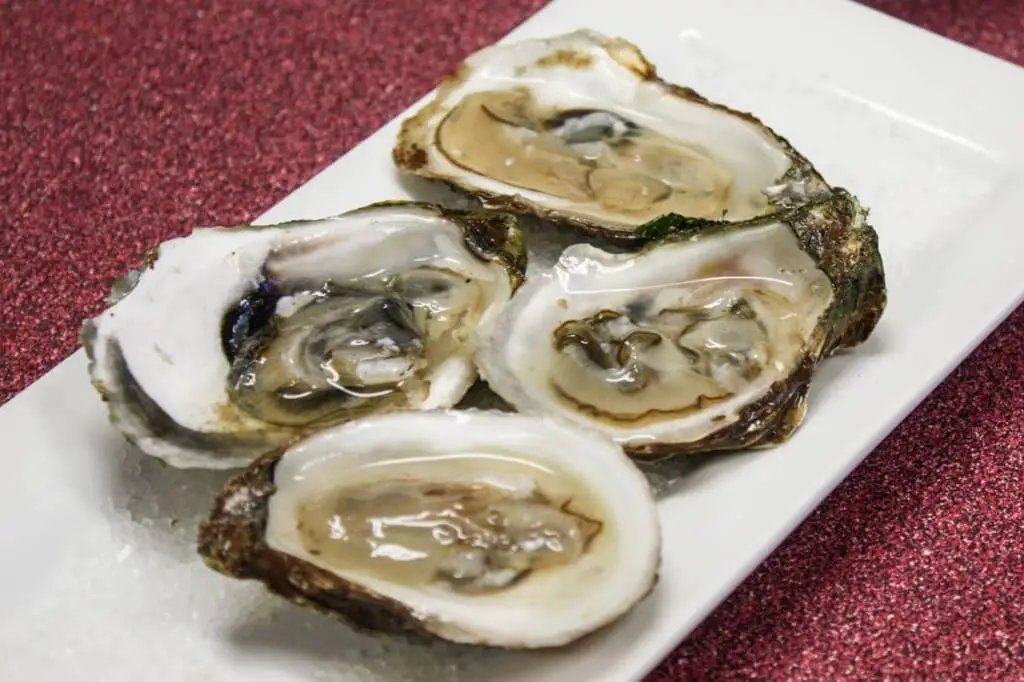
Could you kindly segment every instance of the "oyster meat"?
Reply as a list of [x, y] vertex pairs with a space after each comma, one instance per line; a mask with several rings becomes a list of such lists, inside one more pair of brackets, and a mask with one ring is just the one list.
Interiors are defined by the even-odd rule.
[[596, 432], [544, 417], [493, 412], [436, 410], [372, 416], [323, 430], [277, 453], [261, 457], [227, 484], [199, 532], [199, 552], [209, 567], [230, 577], [259, 580], [275, 594], [340, 619], [364, 631], [426, 635], [457, 642], [508, 648], [560, 647], [618, 619], [653, 590], [660, 561], [661, 535], [654, 500], [646, 481], [617, 444]]
[[116, 287], [113, 305], [83, 326], [83, 340], [94, 385], [108, 405], [111, 421], [142, 450], [179, 467], [231, 468], [309, 432], [364, 415], [402, 409], [428, 409], [454, 406], [476, 379], [471, 331], [496, 313], [522, 281], [526, 255], [515, 218], [506, 214], [454, 211], [419, 203], [386, 201], [328, 219], [263, 226], [197, 229], [188, 236], [165, 242], [148, 256], [145, 266]]
[[487, 205], [524, 211], [625, 242], [639, 238], [634, 228], [667, 212], [707, 220], [743, 221], [825, 198], [831, 189], [807, 160], [786, 141], [753, 116], [710, 101], [691, 90], [665, 82], [635, 45], [585, 29], [562, 35], [491, 46], [475, 54], [442, 82], [434, 99], [404, 123], [393, 151], [394, 161], [402, 171], [441, 180], [484, 200]]
[[730, 224], [698, 225], [677, 216], [666, 216], [648, 225], [644, 232], [670, 231], [638, 252], [615, 254], [581, 243], [566, 248], [553, 272], [536, 275], [515, 294], [509, 306], [481, 330], [478, 367], [493, 390], [520, 411], [548, 413], [605, 431], [635, 457], [649, 460], [682, 454], [772, 445], [786, 440], [802, 421], [810, 378], [821, 360], [838, 349], [856, 345], [870, 336], [886, 304], [885, 280], [876, 236], [856, 198], [839, 188], [830, 199], [777, 216]]

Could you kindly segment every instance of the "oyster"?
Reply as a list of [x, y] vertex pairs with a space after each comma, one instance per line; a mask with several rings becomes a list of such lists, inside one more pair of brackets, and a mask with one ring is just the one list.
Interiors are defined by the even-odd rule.
[[514, 296], [509, 306], [482, 329], [477, 367], [494, 391], [520, 411], [549, 413], [604, 431], [636, 458], [649, 460], [684, 454], [772, 445], [786, 440], [802, 422], [809, 381], [820, 362], [838, 349], [856, 345], [870, 336], [886, 305], [885, 279], [876, 234], [858, 201], [844, 190], [838, 188], [830, 199], [782, 215], [738, 223], [695, 224], [677, 216], [667, 216], [646, 226], [644, 233], [669, 232], [636, 253], [613, 254], [583, 243], [566, 248], [553, 272], [533, 276]]
[[428, 409], [454, 406], [476, 379], [471, 333], [475, 326], [496, 313], [522, 281], [526, 257], [520, 231], [511, 215], [447, 210], [425, 204], [386, 201], [331, 218], [266, 226], [197, 229], [187, 236], [163, 243], [148, 256], [144, 267], [116, 286], [111, 306], [82, 328], [90, 374], [117, 428], [145, 452], [180, 467], [232, 468], [308, 432], [368, 414], [401, 409]]
[[434, 99], [403, 124], [392, 156], [402, 171], [445, 181], [483, 200], [487, 205], [528, 212], [627, 243], [639, 239], [634, 228], [665, 213], [710, 220], [742, 221], [824, 198], [831, 190], [809, 162], [786, 141], [753, 116], [710, 101], [690, 89], [664, 82], [635, 45], [587, 29], [562, 35], [491, 46], [475, 54], [441, 83]]
[[654, 586], [660, 561], [661, 535], [654, 500], [645, 479], [615, 443], [597, 433], [549, 418], [496, 412], [439, 410], [374, 416], [327, 429], [277, 453], [260, 458], [227, 484], [199, 531], [199, 552], [209, 567], [230, 577], [259, 580], [277, 595], [335, 617], [365, 631], [427, 635], [457, 642], [512, 648], [558, 647], [614, 621], [646, 596]]

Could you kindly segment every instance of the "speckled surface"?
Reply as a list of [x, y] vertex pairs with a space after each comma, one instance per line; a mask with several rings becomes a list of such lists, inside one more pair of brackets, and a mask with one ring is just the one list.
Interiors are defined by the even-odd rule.
[[[406, 2], [348, 1], [193, 3], [85, 0], [63, 6], [11, 0], [0, 5], [0, 252], [3, 317], [0, 325], [0, 400], [6, 401], [74, 350], [79, 320], [98, 311], [110, 278], [134, 264], [144, 249], [199, 224], [232, 223], [254, 218], [427, 91], [443, 73], [469, 52], [499, 37], [546, 3], [540, 0]], [[1024, 313], [1018, 310], [842, 484], [814, 514], [652, 675], [651, 680], [897, 678], [1024, 679]], [[1018, 64], [1024, 64], [1024, 4], [1011, 0], [871, 0], [880, 9]]]

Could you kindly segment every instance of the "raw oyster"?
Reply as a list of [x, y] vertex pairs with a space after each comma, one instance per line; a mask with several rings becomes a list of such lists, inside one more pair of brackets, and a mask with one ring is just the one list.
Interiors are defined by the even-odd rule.
[[458, 642], [508, 648], [560, 647], [615, 620], [644, 598], [654, 587], [660, 562], [661, 534], [654, 500], [645, 479], [616, 444], [598, 433], [544, 417], [495, 412], [438, 410], [373, 416], [324, 430], [280, 452], [262, 457], [226, 485], [199, 531], [199, 552], [209, 567], [230, 577], [259, 580], [277, 595], [335, 617], [365, 631], [427, 635]]
[[112, 423], [142, 450], [179, 467], [229, 468], [246, 465], [253, 458], [311, 431], [363, 415], [401, 409], [428, 409], [454, 406], [476, 379], [471, 333], [475, 326], [496, 313], [522, 281], [526, 255], [515, 217], [504, 214], [456, 211], [410, 202], [383, 202], [327, 219], [260, 226], [197, 229], [188, 236], [163, 243], [148, 256], [144, 268], [116, 286], [111, 307], [84, 325], [83, 334], [93, 384], [107, 403]]
[[604, 431], [636, 458], [649, 460], [691, 453], [774, 445], [788, 439], [804, 418], [807, 389], [818, 363], [838, 349], [857, 345], [872, 333], [886, 305], [886, 288], [877, 236], [856, 198], [838, 188], [830, 199], [783, 215], [739, 223], [696, 224], [678, 216], [666, 216], [647, 225], [644, 233], [670, 232], [636, 253], [613, 254], [583, 243], [567, 247], [553, 272], [530, 277], [503, 312], [482, 329], [477, 366], [493, 390], [520, 411], [549, 413]]
[[434, 99], [403, 123], [392, 157], [402, 171], [445, 181], [481, 199], [488, 205], [528, 212], [624, 242], [637, 240], [636, 227], [666, 212], [701, 219], [742, 221], [825, 198], [830, 188], [807, 160], [786, 141], [753, 116], [710, 101], [690, 89], [664, 82], [637, 46], [587, 29], [562, 35], [491, 46], [475, 54], [442, 82]]

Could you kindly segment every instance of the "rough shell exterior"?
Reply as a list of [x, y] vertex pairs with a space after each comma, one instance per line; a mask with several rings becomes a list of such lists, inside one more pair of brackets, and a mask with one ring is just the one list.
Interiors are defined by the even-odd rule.
[[867, 221], [867, 212], [851, 194], [838, 187], [829, 200], [797, 209], [785, 217], [771, 216], [738, 225], [728, 225], [680, 219], [676, 232], [662, 224], [670, 233], [651, 242], [646, 248], [655, 248], [664, 240], [688, 239], [705, 231], [742, 229], [780, 220], [791, 228], [805, 250], [831, 281], [835, 297], [820, 319], [803, 351], [803, 359], [791, 375], [775, 383], [763, 397], [743, 409], [737, 421], [701, 440], [691, 443], [660, 443], [626, 448], [631, 456], [648, 462], [682, 455], [773, 446], [788, 440], [803, 420], [812, 375], [823, 360], [838, 351], [858, 345], [872, 334], [886, 308], [887, 296], [884, 271], [875, 230]]
[[341, 578], [310, 563], [271, 548], [264, 541], [269, 499], [275, 492], [274, 471], [284, 449], [264, 456], [227, 483], [216, 499], [209, 517], [200, 526], [198, 536], [198, 552], [210, 569], [233, 578], [258, 580], [271, 592], [298, 605], [310, 608], [339, 620], [364, 633], [430, 635], [410, 609], [398, 602]]

